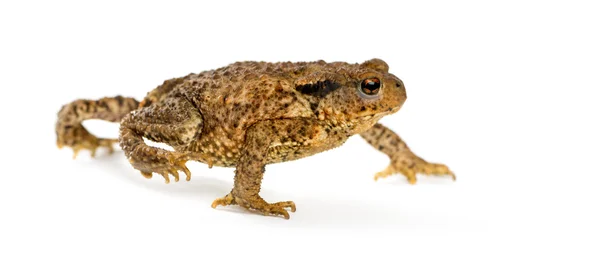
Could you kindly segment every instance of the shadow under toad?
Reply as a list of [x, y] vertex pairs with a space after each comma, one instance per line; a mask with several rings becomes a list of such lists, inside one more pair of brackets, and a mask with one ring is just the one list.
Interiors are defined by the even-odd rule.
[[[335, 199], [316, 196], [295, 196], [263, 188], [260, 193], [264, 196], [284, 196], [296, 202], [298, 209], [296, 213], [290, 213], [291, 219], [287, 221], [276, 217], [268, 217], [248, 211], [237, 206], [219, 207], [215, 213], [231, 212], [245, 215], [239, 220], [245, 220], [277, 227], [288, 227], [339, 228], [344, 226], [368, 228], [387, 227], [413, 228], [414, 226], [441, 227], [439, 215], [435, 217], [435, 221], [427, 222], [430, 216], [406, 212], [392, 211], [388, 208], [381, 207], [376, 204], [344, 200], [342, 196]], [[185, 175], [181, 174], [181, 180], [175, 183], [171, 176], [171, 183], [165, 184], [163, 179], [160, 175], [154, 174], [153, 178], [149, 180], [145, 178], [127, 162], [122, 154], [118, 151], [111, 155], [103, 154], [85, 164], [85, 168], [103, 170], [104, 176], [111, 176], [130, 184], [173, 197], [196, 200], [209, 208], [213, 200], [229, 193], [233, 185], [233, 169], [217, 168], [219, 174], [229, 174], [230, 177], [217, 178], [210, 176], [202, 176], [202, 174], [213, 172], [207, 168], [202, 168], [200, 163], [188, 163], [188, 168], [193, 172], [191, 181], [185, 181]], [[453, 220], [443, 220], [448, 223]]]

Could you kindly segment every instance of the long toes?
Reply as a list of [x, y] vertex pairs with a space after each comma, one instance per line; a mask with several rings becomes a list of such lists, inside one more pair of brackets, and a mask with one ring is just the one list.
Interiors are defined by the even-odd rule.
[[286, 210], [282, 208], [280, 209], [279, 209], [273, 214], [282, 215], [285, 219], [289, 219], [290, 217], [290, 216], [287, 210]]
[[455, 179], [456, 181], [456, 176], [455, 175], [446, 165], [442, 164], [431, 163], [427, 163], [420, 167], [419, 166], [418, 172], [429, 175], [433, 175], [442, 176], [448, 175], [452, 177], [454, 181]]
[[386, 169], [375, 174], [374, 179], [376, 182], [379, 179], [387, 177], [393, 174], [393, 170], [391, 166], [388, 166]]
[[274, 207], [264, 211], [264, 215], [277, 215], [275, 216], [282, 215], [285, 219], [289, 219], [290, 217], [288, 211], [282, 207]]
[[380, 179], [385, 178], [391, 175], [391, 173], [379, 172], [376, 175], [375, 173], [374, 180], [376, 181]]
[[290, 217], [287, 209], [285, 208], [290, 208], [291, 213], [296, 211], [296, 207], [294, 202], [292, 201], [285, 201], [283, 202], [279, 202], [271, 204], [268, 204], [267, 206], [259, 210], [262, 210], [263, 214], [268, 215], [276, 215], [276, 216], [280, 215], [284, 217], [285, 219], [289, 219]]
[[225, 206], [233, 204], [235, 204], [234, 199], [231, 194], [229, 194], [224, 197], [215, 199], [211, 205], [212, 208], [216, 208], [218, 206]]
[[410, 184], [412, 185], [416, 184], [417, 179], [416, 176], [416, 172], [412, 169], [401, 169], [400, 168], [399, 173], [405, 176]]
[[169, 172], [174, 178], [176, 183], [177, 182], [179, 181], [179, 177], [178, 170], [173, 168], [172, 168], [170, 170], [169, 168]]
[[[92, 158], [96, 157], [97, 149], [103, 147], [107, 147], [109, 154], [114, 152], [113, 144], [118, 141], [114, 139], [98, 139], [97, 142], [93, 140], [91, 141], [84, 141], [80, 143], [76, 143], [75, 145], [70, 146], [73, 150], [73, 159], [76, 159], [81, 150], [89, 150]], [[61, 147], [66, 146], [61, 143], [57, 143], [57, 146]]]
[[284, 202], [278, 202], [273, 204], [274, 206], [278, 206], [284, 208], [290, 208], [291, 213], [296, 211], [296, 207], [294, 202], [292, 201], [286, 201]]
[[165, 183], [168, 184], [170, 183], [170, 178], [169, 180], [168, 172], [162, 172], [161, 174], [165, 180]]
[[403, 173], [403, 174], [407, 179], [409, 183], [409, 184], [413, 185], [416, 184], [417, 178], [416, 180], [416, 176], [414, 172], [406, 172], [408, 173]]
[[180, 161], [182, 162], [178, 162], [176, 166], [178, 170], [179, 170], [183, 171], [186, 175], [186, 181], [190, 181], [191, 179], [191, 173], [187, 167], [186, 168], [185, 161]]
[[191, 173], [187, 167], [185, 165], [182, 170], [183, 170], [186, 175], [186, 181], [190, 181], [191, 179]]
[[108, 153], [109, 154], [110, 154], [114, 153], [114, 149], [113, 145], [118, 141], [114, 139], [102, 139], [99, 141], [99, 145], [100, 147], [104, 147], [107, 149]]

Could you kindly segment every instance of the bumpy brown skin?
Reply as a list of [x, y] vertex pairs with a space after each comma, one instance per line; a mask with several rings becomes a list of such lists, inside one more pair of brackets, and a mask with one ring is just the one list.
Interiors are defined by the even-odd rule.
[[[132, 165], [149, 179], [154, 172], [162, 175], [168, 184], [170, 175], [179, 181], [179, 171], [184, 172], [188, 181], [191, 174], [184, 164], [190, 160], [203, 162], [211, 166], [236, 167], [233, 190], [224, 197], [215, 200], [211, 206], [234, 204], [269, 215], [281, 215], [289, 219], [288, 209], [295, 211], [295, 204], [291, 202], [268, 203], [259, 196], [262, 178], [267, 164], [299, 159], [342, 145], [352, 135], [359, 134], [373, 146], [390, 157], [391, 163], [385, 170], [377, 174], [375, 179], [402, 172], [412, 184], [416, 182], [415, 173], [455, 176], [445, 165], [428, 163], [414, 154], [396, 134], [377, 122], [381, 117], [398, 111], [406, 99], [406, 92], [402, 81], [388, 72], [388, 66], [383, 60], [373, 59], [360, 64], [350, 64], [342, 62], [327, 63], [323, 61], [292, 63], [238, 62], [225, 67], [166, 81], [148, 94], [138, 107], [137, 101], [120, 97], [89, 101], [80, 100], [64, 106], [60, 112], [56, 128], [58, 146], [71, 146], [76, 151], [85, 147], [93, 151], [100, 146], [110, 146], [113, 140], [99, 139], [88, 133], [81, 124], [83, 120], [93, 118], [115, 121], [121, 120], [119, 143]], [[143, 137], [155, 141], [173, 146], [174, 152], [146, 145]], [[365, 90], [360, 83], [374, 79], [381, 83], [377, 90]]]
[[112, 146], [118, 140], [112, 139], [98, 138], [88, 132], [82, 125], [82, 121], [89, 119], [100, 119], [112, 122], [118, 122], [126, 115], [138, 107], [139, 102], [132, 98], [126, 98], [119, 96], [112, 98], [103, 98], [99, 100], [77, 100], [62, 107], [58, 114], [58, 119], [55, 127], [57, 138], [57, 146], [60, 148], [67, 146], [72, 148], [74, 152], [73, 158], [75, 158], [81, 149], [89, 149], [94, 157], [97, 148], [102, 147], [107, 147], [112, 154], [113, 149]]

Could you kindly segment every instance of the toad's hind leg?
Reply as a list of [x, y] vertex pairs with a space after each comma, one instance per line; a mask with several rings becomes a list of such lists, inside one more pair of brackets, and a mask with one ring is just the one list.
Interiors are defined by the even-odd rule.
[[[157, 173], [163, 176], [166, 183], [170, 182], [168, 175], [172, 175], [177, 182], [179, 178], [178, 171], [183, 171], [186, 175], [186, 180], [190, 181], [191, 175], [185, 164], [188, 160], [193, 159], [193, 153], [182, 150], [201, 132], [203, 121], [201, 114], [185, 97], [172, 94], [150, 105], [139, 109], [126, 116], [121, 122], [119, 142], [128, 159], [135, 169], [139, 170], [147, 178], [151, 178], [153, 173]], [[171, 151], [146, 145], [143, 139], [144, 137], [153, 141], [168, 144], [177, 150]]]
[[59, 112], [55, 128], [57, 139], [57, 145], [60, 149], [65, 146], [73, 148], [74, 153], [73, 158], [75, 158], [80, 150], [87, 149], [91, 151], [92, 156], [94, 156], [97, 148], [102, 147], [107, 147], [112, 153], [112, 144], [118, 141], [114, 139], [99, 138], [88, 132], [82, 124], [83, 121], [90, 119], [98, 119], [113, 122], [119, 122], [124, 116], [138, 107], [139, 102], [132, 98], [127, 98], [120, 96], [114, 97], [106, 97], [99, 100], [77, 100], [63, 106]]

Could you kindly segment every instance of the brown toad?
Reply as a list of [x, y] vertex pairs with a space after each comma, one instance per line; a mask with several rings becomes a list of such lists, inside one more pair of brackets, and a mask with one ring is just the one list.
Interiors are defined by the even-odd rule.
[[[377, 122], [383, 116], [397, 112], [406, 100], [405, 88], [401, 80], [388, 72], [388, 66], [383, 60], [373, 59], [360, 64], [350, 64], [342, 62], [327, 63], [323, 61], [292, 63], [239, 62], [221, 68], [166, 81], [151, 92], [139, 103], [133, 98], [116, 97], [97, 100], [78, 100], [64, 106], [59, 112], [56, 128], [58, 146], [72, 146], [75, 156], [80, 149], [90, 149], [94, 155], [96, 149], [101, 146], [109, 147], [118, 140], [97, 138], [82, 127], [82, 120], [99, 119], [120, 123], [119, 143], [133, 167], [150, 179], [153, 173], [161, 174], [168, 184], [170, 174], [177, 182], [181, 170], [189, 181], [191, 173], [184, 164], [190, 160], [218, 166], [235, 167], [234, 187], [227, 196], [215, 200], [211, 206], [236, 204], [265, 214], [289, 216], [287, 208], [295, 212], [294, 202], [267, 203], [259, 195], [265, 165], [303, 158], [341, 145], [352, 135], [359, 134], [375, 148], [389, 156], [391, 163], [385, 170], [376, 174], [375, 179], [386, 177], [395, 173], [402, 173], [412, 185], [416, 182], [416, 173], [455, 176], [445, 165], [429, 163], [415, 155], [395, 133]], [[153, 141], [165, 143], [173, 147], [174, 152], [144, 144], [144, 137]]]

